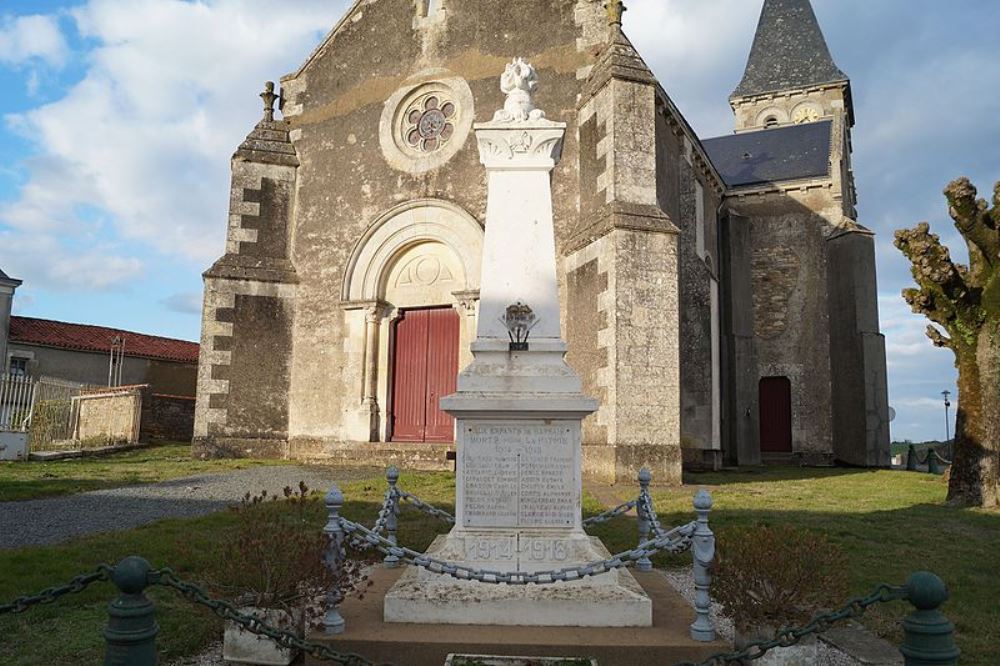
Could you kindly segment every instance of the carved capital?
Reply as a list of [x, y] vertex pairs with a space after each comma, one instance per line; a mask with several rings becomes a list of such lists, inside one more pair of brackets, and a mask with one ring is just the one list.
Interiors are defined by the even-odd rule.
[[463, 314], [467, 316], [475, 316], [477, 309], [477, 304], [480, 298], [480, 290], [473, 290], [471, 291], [457, 291], [452, 294], [456, 300], [456, 308]]
[[372, 324], [378, 324], [392, 312], [392, 305], [379, 301], [366, 305], [364, 309], [366, 322]]
[[494, 123], [476, 125], [476, 134], [480, 152], [480, 159], [487, 169], [552, 170], [560, 160], [566, 125], [561, 123], [554, 123], [545, 125], [531, 124], [521, 124], [500, 126]]

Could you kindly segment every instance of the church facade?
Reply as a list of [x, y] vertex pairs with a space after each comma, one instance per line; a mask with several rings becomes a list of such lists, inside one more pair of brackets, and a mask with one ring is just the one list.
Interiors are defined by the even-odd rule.
[[808, 0], [766, 0], [746, 72], [731, 99], [737, 132], [710, 140], [698, 137], [623, 32], [621, 0], [358, 0], [299, 70], [263, 92], [265, 115], [234, 155], [226, 253], [206, 272], [195, 442], [200, 455], [282, 457], [429, 468], [449, 468], [455, 427], [437, 401], [454, 391], [457, 372], [468, 363], [476, 326], [486, 203], [486, 178], [472, 128], [504, 103], [497, 77], [515, 56], [533, 63], [541, 81], [535, 100], [549, 118], [569, 124], [561, 161], [552, 178], [563, 331], [570, 363], [601, 407], [584, 422], [584, 473], [608, 481], [630, 479], [645, 465], [662, 481], [679, 481], [681, 468], [781, 462], [886, 466], [889, 451], [884, 340], [879, 332], [873, 234], [857, 223], [850, 161], [853, 118], [850, 82], [834, 63]]

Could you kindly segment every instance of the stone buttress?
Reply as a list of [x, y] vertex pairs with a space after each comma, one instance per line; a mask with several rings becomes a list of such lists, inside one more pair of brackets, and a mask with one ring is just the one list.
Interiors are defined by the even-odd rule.
[[680, 441], [677, 254], [678, 230], [659, 204], [657, 188], [657, 82], [621, 30], [621, 16], [611, 2], [612, 22], [609, 41], [588, 79], [579, 107], [581, 215], [578, 228], [565, 259], [569, 312], [594, 313], [568, 327], [569, 363], [584, 369], [584, 391], [599, 398], [600, 408], [584, 425], [584, 472], [612, 482], [630, 475], [646, 464], [660, 482], [680, 481]]
[[225, 254], [204, 275], [205, 287], [195, 431], [195, 452], [200, 455], [279, 457], [286, 454], [289, 371], [296, 274], [289, 257], [289, 224], [299, 163], [285, 120], [274, 120], [273, 104], [277, 97], [270, 82], [262, 96], [265, 103], [264, 116], [233, 155], [229, 221]]

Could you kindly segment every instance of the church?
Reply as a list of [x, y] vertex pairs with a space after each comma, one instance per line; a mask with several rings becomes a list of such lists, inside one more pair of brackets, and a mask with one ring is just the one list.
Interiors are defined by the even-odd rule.
[[440, 398], [453, 393], [476, 333], [487, 188], [473, 127], [504, 105], [497, 78], [516, 56], [535, 65], [540, 83], [535, 99], [552, 120], [569, 123], [561, 162], [552, 175], [562, 330], [570, 363], [600, 407], [583, 425], [583, 473], [604, 482], [630, 481], [645, 465], [659, 482], [678, 482], [682, 470], [776, 463], [881, 467], [890, 464], [885, 349], [878, 321], [874, 235], [858, 222], [850, 151], [854, 118], [850, 79], [835, 65], [809, 0], [765, 0], [744, 75], [730, 98], [736, 132], [716, 138], [699, 138], [628, 38], [622, 0], [357, 0], [301, 67], [264, 91], [264, 116], [234, 154], [226, 252], [206, 274], [194, 442], [197, 455], [279, 457], [347, 464], [394, 464], [410, 469], [450, 469], [454, 455], [454, 422], [439, 407]]

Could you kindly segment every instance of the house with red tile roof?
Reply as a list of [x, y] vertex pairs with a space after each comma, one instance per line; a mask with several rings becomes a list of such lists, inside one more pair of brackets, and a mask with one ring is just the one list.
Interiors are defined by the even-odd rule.
[[187, 397], [196, 396], [199, 343], [98, 326], [11, 315], [11, 309], [14, 292], [21, 283], [0, 271], [0, 360], [4, 361], [3, 372], [9, 374], [52, 378], [96, 386], [148, 385], [153, 393]]

